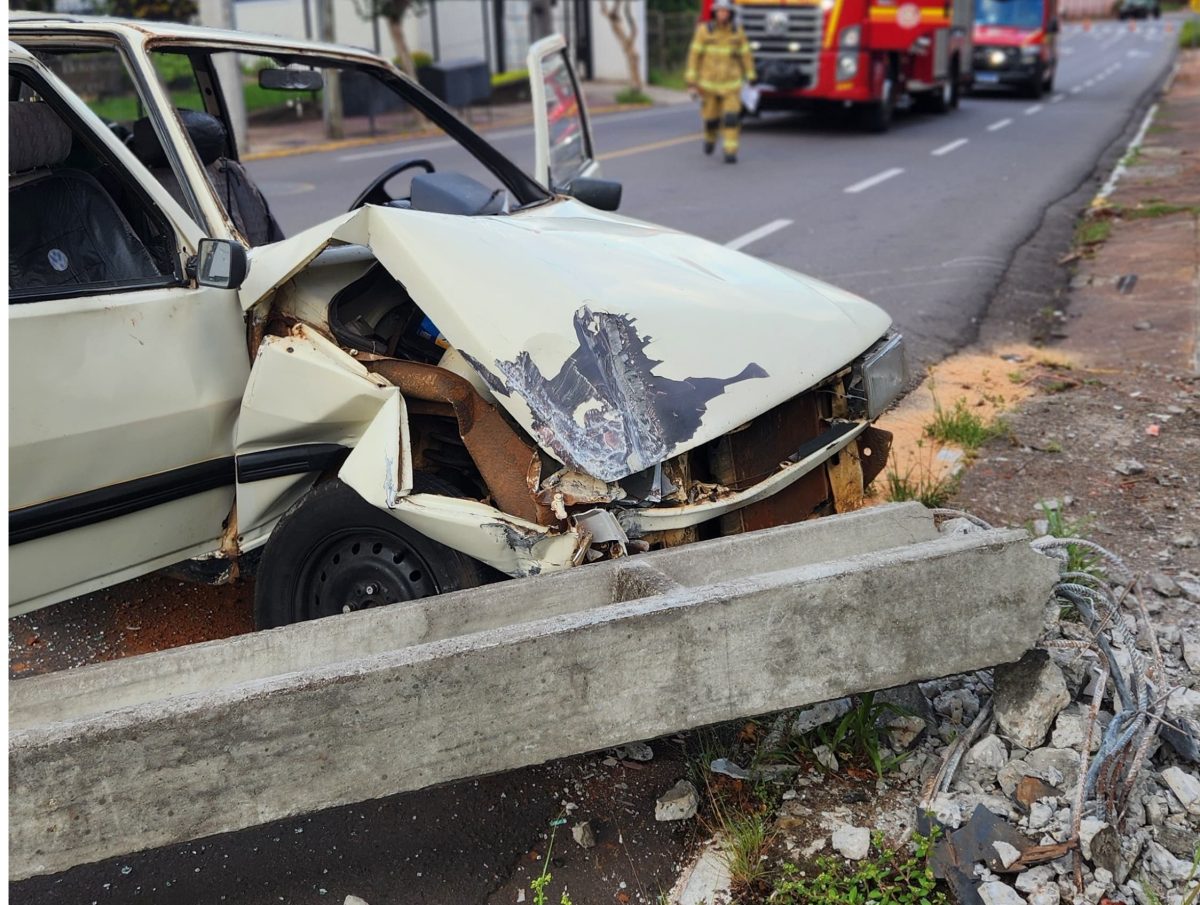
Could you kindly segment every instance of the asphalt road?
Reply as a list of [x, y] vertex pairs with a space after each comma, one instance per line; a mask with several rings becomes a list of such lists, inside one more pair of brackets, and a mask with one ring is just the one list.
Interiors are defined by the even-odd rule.
[[[959, 110], [946, 115], [901, 113], [886, 136], [861, 133], [853, 125], [802, 114], [769, 116], [747, 123], [737, 166], [700, 154], [698, 108], [688, 104], [596, 117], [592, 129], [605, 176], [624, 183], [622, 213], [742, 247], [749, 252], [852, 290], [878, 303], [894, 317], [919, 359], [938, 359], [973, 338], [974, 326], [1014, 251], [1036, 229], [1048, 204], [1070, 193], [1092, 173], [1102, 152], [1119, 136], [1145, 94], [1163, 74], [1172, 57], [1178, 21], [1066, 25], [1055, 89], [1037, 102], [1002, 93], [964, 99]], [[250, 167], [288, 233], [340, 212], [385, 166], [409, 156], [429, 157], [440, 169], [463, 169], [466, 155], [442, 141], [418, 141], [254, 162]], [[532, 130], [512, 127], [488, 135], [494, 144], [520, 164], [532, 162]]]
[[[1038, 102], [1002, 95], [966, 98], [959, 110], [947, 115], [900, 115], [889, 135], [877, 136], [802, 115], [775, 115], [748, 125], [738, 166], [700, 155], [697, 110], [689, 104], [598, 117], [593, 125], [605, 175], [625, 184], [623, 213], [697, 233], [825, 279], [873, 299], [891, 313], [922, 358], [938, 358], [969, 340], [1016, 247], [1035, 232], [1048, 205], [1070, 194], [1092, 174], [1101, 155], [1128, 126], [1145, 96], [1170, 64], [1177, 22], [1065, 27], [1056, 90]], [[682, 774], [681, 751], [658, 742], [656, 760], [645, 770], [605, 767], [593, 756], [360, 805], [80, 868], [10, 886], [13, 900], [28, 903], [146, 902], [339, 903], [352, 892], [372, 903], [517, 902], [544, 849], [547, 823], [570, 801], [591, 808], [601, 835], [599, 848], [584, 856], [566, 837], [556, 843], [554, 872], [570, 879], [575, 901], [651, 901], [670, 880], [686, 834], [652, 822], [653, 797]], [[376, 173], [404, 156], [428, 156], [443, 170], [462, 166], [462, 154], [442, 144], [421, 141], [254, 162], [251, 168], [288, 233], [342, 211]], [[533, 156], [530, 129], [508, 129], [490, 134], [497, 146], [523, 164]]]

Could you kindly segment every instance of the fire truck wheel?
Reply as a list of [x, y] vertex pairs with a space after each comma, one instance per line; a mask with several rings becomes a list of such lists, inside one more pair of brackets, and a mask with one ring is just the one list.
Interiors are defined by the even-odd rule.
[[888, 78], [883, 81], [880, 100], [860, 106], [860, 115], [863, 128], [867, 131], [875, 133], [882, 133], [887, 131], [890, 127], [895, 105], [894, 88], [892, 79]]

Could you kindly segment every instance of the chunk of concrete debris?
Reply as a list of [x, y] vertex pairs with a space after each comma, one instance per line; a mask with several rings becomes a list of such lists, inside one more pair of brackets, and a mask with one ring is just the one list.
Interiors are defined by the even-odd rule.
[[843, 826], [836, 830], [830, 838], [833, 849], [851, 861], [860, 861], [868, 856], [870, 843], [870, 832], [868, 828], [862, 827]]
[[368, 905], [368, 903], [363, 899], [355, 895], [347, 895], [342, 905]]
[[1169, 576], [1164, 573], [1156, 572], [1148, 575], [1148, 581], [1152, 589], [1158, 594], [1163, 597], [1172, 598], [1179, 597], [1182, 592], [1178, 584]]
[[572, 826], [572, 836], [575, 842], [581, 847], [585, 849], [590, 849], [596, 845], [596, 839], [595, 834], [590, 822], [585, 820], [577, 823]]
[[1026, 900], [1010, 886], [998, 880], [989, 880], [981, 885], [978, 890], [979, 896], [984, 905], [1026, 905]]
[[1001, 768], [1008, 762], [1008, 750], [1002, 739], [993, 734], [986, 736], [975, 743], [965, 755], [963, 764], [972, 777], [981, 780], [994, 781]]
[[819, 764], [831, 772], [837, 773], [839, 766], [837, 758], [829, 747], [825, 745], [819, 745], [814, 747], [812, 753]]
[[803, 735], [820, 726], [825, 725], [839, 719], [852, 708], [852, 702], [846, 697], [825, 702], [803, 709], [795, 718], [791, 727], [791, 732], [796, 735]]
[[1074, 788], [1077, 782], [1080, 759], [1080, 753], [1068, 748], [1045, 747], [1030, 751], [1025, 760], [1029, 768], [1027, 775], [1033, 775], [1043, 779], [1051, 785], [1063, 791]]
[[1188, 813], [1200, 817], [1200, 780], [1177, 766], [1173, 766], [1161, 772], [1161, 776], [1166, 785], [1180, 802]]
[[911, 747], [926, 727], [925, 721], [920, 716], [898, 716], [887, 722], [888, 737], [893, 748], [898, 751], [904, 751]]
[[1055, 882], [1056, 875], [1052, 865], [1040, 865], [1021, 872], [1015, 880], [1015, 886], [1018, 891], [1025, 893], [1034, 892], [1038, 887]]
[[1133, 458], [1118, 461], [1113, 467], [1117, 473], [1126, 476], [1131, 476], [1143, 474], [1146, 470], [1145, 466], [1139, 461]]
[[1061, 669], [1050, 658], [1046, 651], [1037, 649], [1027, 652], [1017, 663], [998, 666], [994, 672], [994, 710], [1001, 732], [1023, 748], [1034, 749], [1041, 745], [1055, 719], [1071, 700]]
[[987, 530], [982, 527], [971, 520], [963, 517], [947, 519], [938, 526], [939, 533], [953, 537], [965, 536]]
[[1021, 854], [1019, 850], [1013, 846], [1003, 841], [994, 841], [993, 847], [997, 853], [1004, 868], [1008, 868], [1019, 858]]
[[1200, 675], [1200, 637], [1192, 637], [1184, 636], [1182, 643], [1182, 656], [1185, 664], [1191, 673]]
[[1091, 849], [1091, 843], [1094, 837], [1103, 829], [1110, 825], [1106, 822], [1095, 818], [1083, 818], [1080, 823], [1079, 836], [1081, 854], [1086, 860], [1091, 861], [1093, 857]]
[[1171, 538], [1171, 544], [1179, 548], [1195, 548], [1199, 542], [1195, 533], [1191, 531], [1183, 531], [1178, 533]]
[[963, 824], [963, 817], [961, 807], [957, 801], [946, 795], [938, 795], [931, 804], [930, 811], [939, 824], [951, 830], [957, 829]]
[[738, 780], [747, 780], [751, 778], [751, 772], [732, 761], [724, 757], [715, 759], [710, 763], [709, 768], [711, 772], [725, 775]]
[[[1076, 703], [1065, 708], [1056, 719], [1051, 737], [1051, 745], [1057, 749], [1068, 749], [1081, 750], [1086, 736], [1089, 717], [1089, 709], [1083, 705]], [[1099, 748], [1103, 728], [1103, 724], [1096, 726], [1093, 730], [1090, 749], [1093, 753]]]
[[694, 785], [686, 779], [681, 779], [670, 789], [656, 801], [655, 814], [656, 821], [663, 822], [691, 819], [697, 812], [699, 801], [699, 795]]
[[1191, 862], [1174, 856], [1164, 847], [1156, 841], [1150, 841], [1147, 846], [1147, 862], [1151, 872], [1163, 880], [1171, 883], [1184, 881], [1190, 876], [1192, 868]]
[[980, 704], [978, 697], [968, 689], [952, 689], [937, 695], [933, 702], [933, 707], [936, 712], [956, 724], [968, 724], [978, 715]]
[[617, 756], [622, 759], [643, 762], [647, 762], [653, 759], [653, 751], [649, 745], [640, 741], [638, 742], [631, 742], [624, 745], [617, 749]]

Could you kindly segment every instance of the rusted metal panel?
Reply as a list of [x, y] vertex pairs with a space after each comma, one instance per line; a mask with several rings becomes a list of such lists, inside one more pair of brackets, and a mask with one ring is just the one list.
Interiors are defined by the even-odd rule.
[[448, 404], [454, 412], [460, 435], [497, 507], [517, 517], [543, 525], [553, 524], [556, 519], [550, 507], [540, 502], [534, 495], [540, 482], [541, 466], [537, 449], [516, 431], [496, 408], [485, 401], [465, 379], [435, 366], [399, 360], [380, 360], [367, 363], [368, 370], [380, 375], [399, 388], [405, 396], [428, 402]]
[[[712, 446], [710, 461], [714, 476], [723, 485], [740, 489], [758, 483], [774, 472], [807, 441], [821, 434], [825, 429], [821, 398], [816, 392], [810, 392], [795, 397], [756, 418], [748, 425], [718, 439]], [[728, 535], [793, 523], [832, 511], [832, 494], [825, 468], [816, 468], [779, 493], [721, 517], [721, 534]]]

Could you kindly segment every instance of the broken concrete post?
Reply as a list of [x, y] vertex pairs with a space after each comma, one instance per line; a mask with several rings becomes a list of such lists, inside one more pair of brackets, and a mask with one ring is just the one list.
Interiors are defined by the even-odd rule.
[[[1024, 531], [992, 531], [961, 537], [939, 537], [921, 507], [894, 506], [589, 566], [572, 573], [529, 579], [13, 683], [10, 704], [10, 876], [14, 879], [323, 809], [749, 715], [770, 712], [1015, 660], [1037, 640], [1043, 606], [1058, 574], [1055, 563], [1030, 549]], [[714, 562], [720, 562], [719, 581], [706, 581]], [[830, 551], [824, 539], [842, 538]]]

